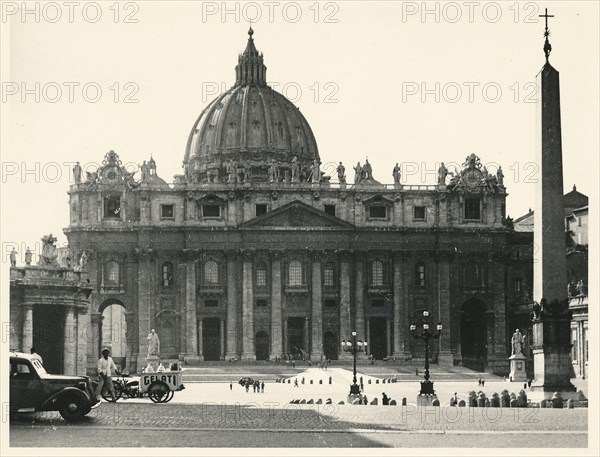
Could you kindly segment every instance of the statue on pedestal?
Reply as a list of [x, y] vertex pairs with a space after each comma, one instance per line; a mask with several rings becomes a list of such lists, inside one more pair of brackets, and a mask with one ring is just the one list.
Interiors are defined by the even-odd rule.
[[398, 163], [397, 162], [395, 166], [393, 169], [393, 173], [392, 173], [394, 181], [394, 184], [400, 184], [401, 174], [401, 168], [400, 168]]
[[299, 173], [300, 175], [300, 167], [299, 165], [297, 156], [294, 156], [291, 162], [291, 182], [294, 183], [299, 182], [300, 178]]
[[355, 171], [354, 182], [356, 184], [362, 183], [361, 182], [363, 178], [363, 168], [360, 163], [361, 162], [357, 162], [357, 166], [353, 167]]
[[42, 251], [39, 262], [40, 265], [57, 267], [58, 265], [57, 259], [58, 255], [57, 247], [54, 244], [58, 239], [51, 234], [43, 237], [42, 240], [43, 244]]
[[514, 333], [511, 340], [512, 346], [512, 354], [510, 355], [515, 355], [522, 354], [522, 349], [524, 342], [525, 338], [517, 328]]
[[341, 161], [340, 160], [338, 167], [337, 166], [337, 171], [338, 179], [339, 183], [346, 183], [345, 168]]
[[442, 161], [441, 164], [438, 170], [438, 185], [444, 185], [445, 183], [446, 177], [449, 173], [448, 170], [445, 165]]
[[147, 338], [148, 342], [148, 357], [153, 356], [157, 357], [159, 355], [160, 349], [160, 340], [157, 333], [156, 333], [154, 329], [153, 328]]
[[74, 181], [77, 184], [81, 183], [82, 169], [79, 162], [76, 162], [76, 163], [73, 168], [73, 171]]

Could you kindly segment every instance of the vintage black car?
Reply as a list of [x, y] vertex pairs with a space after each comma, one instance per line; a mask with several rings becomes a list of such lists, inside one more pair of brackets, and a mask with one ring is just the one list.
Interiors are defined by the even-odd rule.
[[70, 421], [80, 420], [94, 408], [100, 405], [100, 401], [96, 401], [90, 378], [86, 376], [71, 376], [51, 374], [47, 373], [40, 361], [25, 353], [10, 352], [10, 414], [42, 411], [58, 411], [65, 420]]
[[238, 382], [240, 385], [245, 386], [246, 384], [251, 385], [255, 382], [254, 381], [252, 378], [248, 377], [242, 377]]

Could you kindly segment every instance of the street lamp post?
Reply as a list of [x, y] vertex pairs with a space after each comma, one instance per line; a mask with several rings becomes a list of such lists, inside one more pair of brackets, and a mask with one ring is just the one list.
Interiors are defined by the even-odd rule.
[[366, 351], [367, 345], [367, 341], [357, 340], [356, 338], [357, 334], [356, 331], [352, 331], [352, 340], [342, 341], [342, 347], [345, 352], [349, 352], [353, 354], [353, 383], [350, 388], [350, 395], [358, 396], [360, 393], [360, 388], [357, 382], [357, 368], [356, 370], [357, 353], [364, 351]]
[[423, 317], [422, 330], [420, 334], [417, 333], [417, 327], [413, 322], [410, 326], [410, 330], [414, 338], [423, 340], [425, 343], [425, 366], [424, 381], [421, 382], [421, 388], [420, 395], [434, 395], [433, 383], [430, 379], [429, 366], [429, 343], [431, 339], [437, 339], [440, 337], [442, 329], [442, 325], [440, 321], [436, 327], [436, 332], [434, 333], [430, 331], [430, 327], [428, 322], [430, 314], [426, 309], [423, 313]]

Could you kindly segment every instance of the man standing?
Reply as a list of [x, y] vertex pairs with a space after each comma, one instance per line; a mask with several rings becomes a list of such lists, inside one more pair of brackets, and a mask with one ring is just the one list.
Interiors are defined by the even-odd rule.
[[32, 347], [30, 350], [32, 356], [32, 360], [38, 360], [43, 366], [43, 360], [41, 356], [37, 353], [35, 347]]
[[105, 347], [102, 351], [102, 357], [98, 361], [97, 367], [99, 375], [99, 382], [95, 393], [98, 401], [105, 383], [106, 384], [111, 395], [113, 403], [116, 401], [112, 379], [112, 370], [114, 370], [117, 374], [121, 374], [117, 371], [117, 368], [113, 360], [109, 355], [109, 349]]

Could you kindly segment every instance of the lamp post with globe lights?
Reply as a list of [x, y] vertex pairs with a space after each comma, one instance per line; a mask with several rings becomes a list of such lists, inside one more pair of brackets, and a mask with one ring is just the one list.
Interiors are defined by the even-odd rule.
[[353, 354], [353, 383], [350, 388], [350, 396], [358, 396], [360, 393], [360, 388], [357, 382], [357, 368], [356, 370], [357, 353], [365, 351], [365, 353], [368, 343], [365, 341], [355, 339], [357, 335], [356, 331], [352, 331], [352, 340], [342, 341], [342, 347], [345, 352], [349, 352]]
[[429, 343], [431, 339], [439, 339], [443, 327], [441, 322], [438, 322], [434, 333], [430, 329], [429, 321], [430, 313], [426, 309], [423, 313], [422, 329], [420, 333], [417, 333], [417, 327], [414, 322], [410, 324], [410, 330], [414, 338], [423, 340], [425, 343], [425, 366], [424, 381], [421, 382], [421, 388], [420, 395], [435, 395], [433, 387], [433, 383], [430, 379], [429, 366]]

